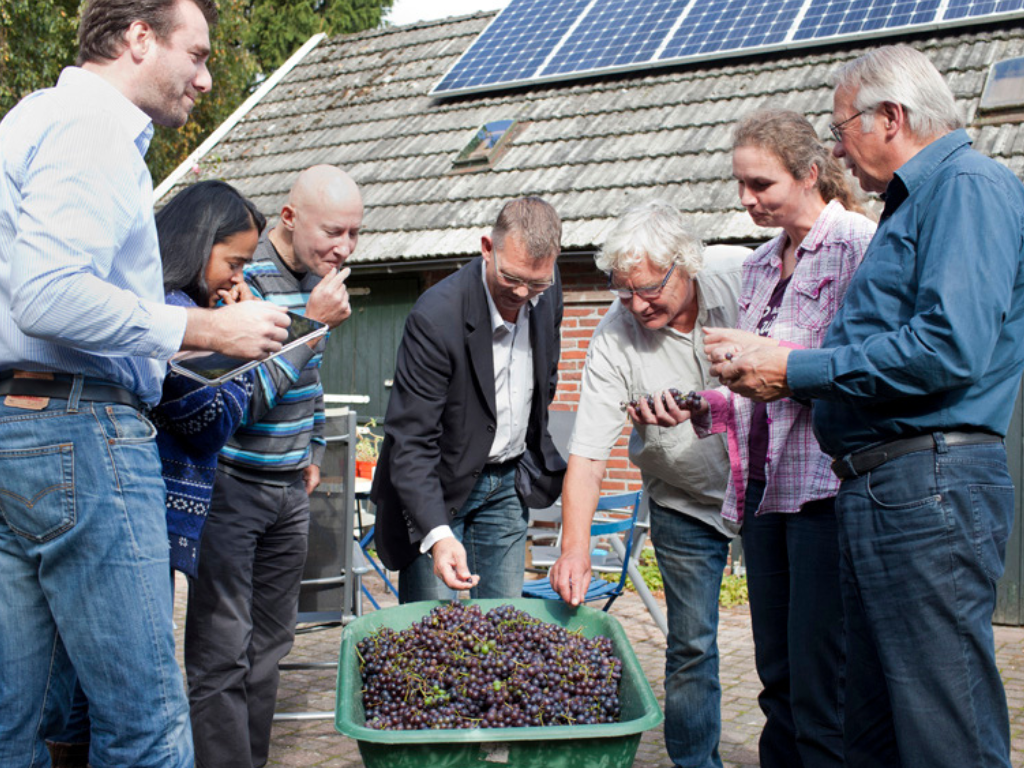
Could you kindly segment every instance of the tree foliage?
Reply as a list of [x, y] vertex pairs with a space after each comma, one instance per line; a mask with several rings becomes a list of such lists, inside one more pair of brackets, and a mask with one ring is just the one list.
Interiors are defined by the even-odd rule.
[[[212, 54], [209, 64], [214, 82], [212, 91], [200, 98], [187, 125], [179, 130], [158, 127], [146, 159], [156, 183], [164, 178], [249, 96], [255, 85], [280, 65], [313, 35], [321, 31], [333, 36], [378, 27], [394, 0], [218, 0], [220, 23], [211, 33]], [[79, 0], [0, 0], [0, 118], [29, 92], [54, 85], [62, 68], [74, 63], [77, 52], [76, 34], [79, 15]]]
[[323, 31], [331, 35], [351, 33], [376, 27], [381, 24], [385, 11], [393, 5], [393, 0], [249, 0], [249, 21], [246, 44], [255, 54], [262, 70], [268, 74], [281, 65], [287, 58], [313, 35]]
[[211, 56], [208, 65], [213, 78], [213, 86], [210, 92], [200, 97], [187, 123], [180, 130], [157, 126], [153, 142], [147, 154], [147, 163], [156, 183], [163, 179], [187, 157], [218, 126], [234, 112], [248, 96], [252, 87], [260, 72], [255, 55], [244, 44], [248, 24], [245, 15], [247, 0], [219, 0], [220, 22], [211, 32]]
[[63, 67], [73, 63], [77, 53], [76, 34], [78, 22], [78, 0], [0, 0], [0, 117], [13, 107], [22, 97], [35, 90], [53, 85]]

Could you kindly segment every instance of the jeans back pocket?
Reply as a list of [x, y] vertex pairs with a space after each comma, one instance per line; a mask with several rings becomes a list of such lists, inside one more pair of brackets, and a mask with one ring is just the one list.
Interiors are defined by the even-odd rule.
[[0, 513], [14, 533], [35, 542], [45, 542], [68, 530], [75, 524], [74, 461], [73, 445], [69, 443], [27, 449], [0, 450]]

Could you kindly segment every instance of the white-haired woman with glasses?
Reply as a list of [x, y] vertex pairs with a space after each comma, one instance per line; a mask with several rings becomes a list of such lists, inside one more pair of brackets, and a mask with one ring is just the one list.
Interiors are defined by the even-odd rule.
[[[730, 482], [722, 512], [726, 519], [741, 523], [757, 668], [763, 688], [758, 701], [767, 718], [759, 743], [762, 768], [823, 768], [843, 765], [842, 690], [844, 656], [843, 615], [839, 579], [838, 531], [834, 503], [839, 483], [812, 433], [809, 404], [787, 399], [767, 404], [755, 403], [723, 389], [701, 393], [705, 399], [692, 414], [697, 434], [728, 434], [730, 449]], [[782, 231], [755, 251], [744, 266], [738, 329], [712, 329], [706, 339], [709, 352], [717, 357], [746, 343], [780, 344], [798, 348], [819, 347], [876, 228], [861, 212], [843, 171], [805, 117], [791, 111], [765, 110], [748, 116], [736, 128], [733, 141], [733, 170], [742, 204], [757, 225]], [[690, 412], [656, 399], [652, 421], [663, 424], [685, 420]]]
[[[563, 491], [563, 534], [561, 556], [551, 570], [551, 581], [565, 601], [577, 606], [590, 580], [589, 530], [609, 458], [625, 422], [623, 402], [669, 387], [701, 389], [710, 385], [702, 328], [735, 324], [742, 264], [748, 248], [712, 247], [705, 249], [687, 227], [680, 212], [666, 202], [652, 201], [630, 209], [619, 219], [595, 262], [609, 277], [609, 288], [616, 297], [590, 342]], [[672, 763], [689, 768], [719, 768], [720, 706], [717, 639], [718, 597], [729, 544], [739, 527], [721, 516], [728, 466], [725, 439], [697, 440], [692, 431], [636, 426], [629, 440], [629, 459], [640, 469], [651, 512], [652, 539], [664, 578], [669, 633], [666, 657], [665, 741]]]

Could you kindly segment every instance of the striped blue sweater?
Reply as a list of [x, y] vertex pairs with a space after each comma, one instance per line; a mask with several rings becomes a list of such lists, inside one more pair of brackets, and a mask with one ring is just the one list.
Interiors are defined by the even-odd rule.
[[[304, 344], [257, 367], [258, 386], [255, 398], [243, 423], [219, 454], [222, 471], [242, 477], [266, 482], [272, 480], [275, 473], [288, 473], [304, 469], [311, 464], [320, 465], [325, 449], [323, 391], [318, 372], [326, 340], [321, 340], [314, 351]], [[321, 279], [308, 272], [299, 280], [286, 268], [265, 232], [261, 237], [252, 262], [245, 269], [245, 280], [257, 297], [302, 314], [312, 290]]]

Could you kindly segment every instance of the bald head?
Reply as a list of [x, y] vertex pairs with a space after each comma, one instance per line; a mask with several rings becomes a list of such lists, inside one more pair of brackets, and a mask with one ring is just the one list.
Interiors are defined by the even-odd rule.
[[339, 168], [329, 165], [317, 165], [304, 170], [296, 180], [282, 209], [280, 222], [270, 234], [271, 241], [289, 267], [297, 272], [311, 272], [322, 277], [334, 269], [340, 269], [355, 249], [363, 216], [363, 204], [358, 187], [352, 178]]
[[312, 204], [319, 200], [327, 200], [337, 204], [353, 199], [362, 199], [355, 181], [344, 171], [332, 165], [315, 165], [301, 172], [289, 193], [289, 204], [297, 207]]

